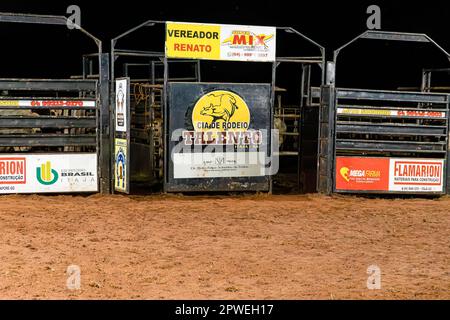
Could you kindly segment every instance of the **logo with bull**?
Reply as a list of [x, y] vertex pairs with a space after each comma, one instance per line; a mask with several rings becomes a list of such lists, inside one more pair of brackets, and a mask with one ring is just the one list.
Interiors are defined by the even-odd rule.
[[225, 90], [216, 90], [203, 95], [196, 103], [193, 110], [192, 119], [195, 131], [246, 131], [249, 129], [250, 119], [250, 114], [249, 109], [245, 101], [237, 94], [233, 92]]

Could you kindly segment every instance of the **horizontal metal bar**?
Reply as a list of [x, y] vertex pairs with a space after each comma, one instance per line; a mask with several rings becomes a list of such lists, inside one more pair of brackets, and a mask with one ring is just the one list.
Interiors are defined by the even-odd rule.
[[164, 52], [149, 51], [139, 50], [116, 49], [115, 49], [114, 51], [114, 55], [117, 56], [127, 56], [146, 57], [163, 57], [165, 56]]
[[383, 123], [373, 122], [351, 121], [336, 121], [337, 125], [357, 125], [378, 126], [385, 126], [390, 127], [388, 126], [403, 127], [410, 127], [425, 128], [430, 127], [435, 128], [446, 129], [448, 125], [441, 125], [443, 124], [437, 125], [426, 124], [405, 123], [399, 123], [389, 122]]
[[57, 16], [35, 15], [30, 15], [10, 13], [0, 13], [0, 22], [21, 23], [38, 24], [61, 25], [67, 25], [67, 18], [63, 16]]
[[[440, 108], [433, 108], [433, 105], [430, 105], [430, 108], [421, 108], [412, 106], [404, 107], [379, 106], [357, 105], [344, 105], [340, 104], [336, 106], [338, 107], [336, 108], [352, 109], [359, 109], [380, 110], [410, 111], [437, 112], [448, 112], [449, 110], [450, 109]], [[440, 106], [442, 105], [437, 105]]]
[[396, 135], [402, 135], [425, 136], [435, 136], [439, 137], [446, 136], [446, 131], [447, 131], [445, 127], [440, 127], [435, 128], [431, 126], [400, 126], [390, 125], [392, 126], [384, 125], [365, 125], [343, 124], [337, 124], [336, 129], [337, 134], [338, 133], [369, 134]]
[[276, 156], [298, 156], [298, 152], [290, 151], [282, 151], [280, 152], [274, 152], [273, 155]]
[[276, 62], [295, 63], [310, 64], [314, 64], [321, 63], [323, 62], [321, 57], [320, 57], [316, 59], [312, 59], [304, 58], [306, 59], [299, 58], [281, 57], [277, 57], [276, 60]]
[[0, 116], [0, 131], [3, 131], [3, 128], [96, 128], [96, 124], [97, 122], [95, 117], [91, 118], [62, 117], [26, 117], [16, 116], [18, 117], [6, 116], [8, 117]]
[[279, 132], [279, 135], [282, 136], [298, 136], [301, 135], [297, 132]]
[[35, 90], [50, 91], [95, 91], [97, 88], [97, 80], [87, 80], [69, 79], [65, 80], [61, 79], [55, 80], [57, 79], [0, 79], [0, 90], [16, 90], [31, 91]]
[[274, 114], [274, 118], [278, 118], [293, 119], [297, 119], [301, 117], [300, 115], [290, 114]]
[[12, 100], [37, 100], [42, 101], [40, 100], [49, 101], [96, 101], [96, 99], [92, 97], [92, 98], [86, 97], [88, 98], [82, 97], [83, 98], [77, 97], [44, 97], [46, 96], [40, 97], [42, 96], [36, 97], [26, 97], [22, 96], [18, 97], [4, 96], [0, 96], [0, 101], [5, 100], [11, 101]]
[[434, 69], [426, 68], [422, 70], [424, 71], [422, 72], [428, 72], [426, 73], [433, 72], [441, 72], [450, 73], [450, 68], [436, 68]]
[[386, 40], [398, 41], [413, 42], [422, 42], [426, 43], [430, 42], [426, 35], [422, 34], [415, 34], [395, 32], [388, 32], [376, 31], [370, 30], [372, 31], [367, 32], [361, 36], [361, 39], [365, 39]]
[[9, 147], [19, 146], [23, 147], [42, 146], [96, 146], [97, 142], [96, 135], [78, 135], [36, 134], [29, 134], [25, 135], [0, 135], [0, 146]]
[[371, 151], [384, 152], [388, 151], [407, 152], [446, 152], [446, 142], [438, 143], [430, 144], [432, 143], [421, 143], [393, 141], [375, 141], [353, 140], [346, 141], [336, 139], [336, 150], [348, 150]]
[[0, 110], [31, 110], [29, 109], [36, 110], [86, 110], [93, 110], [97, 108], [98, 107], [92, 107], [88, 106], [78, 107], [66, 106], [62, 107], [58, 106], [44, 107], [40, 107], [20, 106], [2, 106], [1, 105]]
[[124, 63], [125, 66], [130, 67], [140, 67], [144, 66], [149, 67], [152, 65], [149, 63]]
[[368, 118], [384, 120], [434, 120], [447, 121], [447, 118], [441, 117], [418, 116], [406, 116], [386, 115], [364, 114], [336, 114], [339, 118], [343, 117], [356, 118]]
[[392, 91], [361, 90], [355, 89], [346, 89], [338, 88], [335, 96], [339, 99], [347, 99], [370, 100], [390, 101], [409, 102], [420, 102], [437, 103], [446, 104], [449, 99], [448, 95], [435, 93], [402, 92]]

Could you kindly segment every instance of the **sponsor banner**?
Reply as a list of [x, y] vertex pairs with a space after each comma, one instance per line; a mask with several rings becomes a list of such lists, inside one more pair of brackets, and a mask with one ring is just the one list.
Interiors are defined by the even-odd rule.
[[97, 156], [94, 152], [93, 154], [37, 154], [19, 155], [17, 154], [0, 156], [0, 193], [45, 193], [68, 192], [98, 192]]
[[342, 115], [350, 115], [373, 116], [378, 116], [403, 117], [413, 117], [428, 118], [426, 117], [433, 118], [446, 118], [446, 113], [444, 112], [429, 110], [430, 111], [406, 110], [400, 110], [378, 109], [360, 109], [341, 107], [337, 107], [337, 114]]
[[383, 191], [387, 191], [389, 186], [389, 158], [367, 158], [345, 157], [336, 157], [336, 190], [369, 190], [374, 191], [378, 190]]
[[37, 108], [44, 107], [42, 108], [61, 107], [83, 107], [96, 108], [96, 102], [91, 100], [0, 100], [0, 107], [24, 107]]
[[374, 191], [413, 192], [443, 192], [444, 188], [444, 159], [421, 159], [399, 158], [373, 158], [351, 157], [337, 157], [336, 162], [336, 190]]
[[444, 180], [444, 159], [422, 159], [418, 160], [412, 159], [390, 159], [390, 174], [389, 191], [416, 192], [442, 192], [444, 189], [443, 179]]
[[173, 192], [186, 190], [199, 191], [204, 190], [217, 191], [226, 189], [245, 190], [268, 190], [270, 180], [266, 166], [268, 151], [270, 147], [270, 84], [169, 83], [169, 103], [170, 115], [168, 133], [169, 137], [167, 155], [170, 159], [168, 167], [166, 189]]
[[174, 171], [174, 179], [189, 178], [209, 178], [232, 177], [246, 177], [265, 176], [264, 166], [260, 164], [260, 159], [264, 159], [266, 153], [262, 152], [238, 152], [234, 153], [173, 153]]
[[114, 174], [115, 178], [114, 187], [116, 191], [124, 192], [128, 192], [128, 175], [129, 171], [128, 164], [127, 139], [119, 139], [115, 138], [115, 163]]
[[128, 104], [129, 98], [129, 83], [128, 79], [121, 79], [116, 80], [116, 84], [115, 115], [116, 122], [115, 126], [115, 130], [119, 132], [127, 132], [128, 123], [127, 122], [128, 112], [129, 102]]
[[167, 22], [166, 27], [166, 57], [171, 58], [206, 59], [215, 60], [248, 61], [275, 61], [276, 57], [276, 27], [228, 25]]
[[0, 185], [22, 184], [26, 184], [26, 157], [0, 157]]

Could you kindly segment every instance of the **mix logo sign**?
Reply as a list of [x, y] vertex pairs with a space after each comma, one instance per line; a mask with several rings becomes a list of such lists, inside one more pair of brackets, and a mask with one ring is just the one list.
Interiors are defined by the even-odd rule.
[[0, 193], [35, 193], [58, 192], [94, 192], [98, 191], [97, 156], [95, 153], [89, 153], [83, 154], [45, 154], [11, 155], [3, 157], [0, 156]]
[[276, 28], [272, 27], [229, 25], [166, 22], [166, 57], [171, 58], [206, 59], [217, 60], [250, 61], [275, 61], [276, 55]]
[[411, 159], [389, 158], [338, 157], [336, 158], [336, 190], [375, 191], [421, 192], [443, 192], [444, 159]]
[[222, 42], [223, 45], [228, 45], [237, 47], [241, 46], [243, 47], [247, 47], [251, 48], [260, 46], [265, 49], [269, 48], [269, 41], [273, 39], [274, 34], [268, 34], [270, 35], [262, 34], [256, 34], [250, 31], [233, 30], [231, 36]]

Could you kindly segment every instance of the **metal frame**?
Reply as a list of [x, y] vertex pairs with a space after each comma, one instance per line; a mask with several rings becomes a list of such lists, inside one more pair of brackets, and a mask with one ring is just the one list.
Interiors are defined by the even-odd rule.
[[[83, 75], [82, 79], [0, 79], [0, 90], [21, 90], [30, 91], [34, 90], [49, 91], [53, 91], [58, 90], [62, 91], [91, 90], [96, 92], [97, 114], [95, 126], [97, 129], [97, 133], [96, 137], [75, 138], [73, 137], [55, 137], [44, 139], [38, 136], [27, 139], [27, 143], [40, 145], [44, 144], [49, 145], [60, 144], [75, 145], [81, 143], [95, 144], [98, 158], [99, 178], [99, 189], [101, 193], [109, 193], [111, 185], [109, 127], [109, 120], [110, 116], [109, 109], [109, 55], [102, 52], [102, 42], [97, 38], [80, 26], [72, 22], [73, 30], [77, 30], [93, 41], [97, 48], [97, 52], [92, 55], [98, 58], [99, 72], [95, 80], [89, 80]], [[43, 15], [8, 13], [0, 13], [0, 23], [15, 23], [40, 25], [67, 26], [69, 21], [65, 16]], [[85, 123], [76, 123], [75, 119], [56, 120], [62, 125], [69, 127], [74, 127], [82, 125], [93, 125], [91, 120]], [[34, 125], [43, 126], [50, 123], [48, 118], [35, 121]], [[24, 121], [20, 126], [32, 123]], [[64, 109], [64, 107], [54, 108], [57, 109]], [[15, 141], [10, 140], [10, 145]], [[71, 106], [70, 109], [76, 109]]]
[[[337, 59], [341, 51], [358, 40], [363, 39], [425, 43], [432, 44], [450, 60], [450, 54], [446, 51], [426, 34], [379, 31], [366, 31], [334, 51], [333, 61], [327, 64], [327, 83], [322, 89], [322, 95], [320, 141], [321, 147], [319, 153], [320, 160], [319, 167], [319, 191], [328, 194], [336, 192], [335, 181], [336, 150], [340, 148], [346, 148], [350, 146], [337, 139], [338, 132], [371, 132], [376, 131], [385, 133], [386, 127], [367, 126], [349, 127], [337, 123], [337, 114], [338, 100], [348, 99], [372, 101], [411, 102], [418, 103], [418, 107], [425, 104], [431, 105], [436, 104], [440, 106], [439, 110], [447, 113], [446, 125], [442, 128], [426, 128], [418, 126], [413, 126], [398, 128], [391, 128], [393, 131], [386, 134], [402, 135], [443, 136], [446, 140], [440, 143], [440, 147], [422, 144], [415, 147], [414, 153], [425, 153], [429, 152], [440, 153], [445, 153], [446, 174], [447, 178], [444, 184], [444, 192], [450, 193], [450, 166], [448, 162], [450, 158], [449, 141], [448, 133], [450, 132], [450, 95], [424, 92], [415, 92], [371, 90], [343, 88], [335, 88]], [[366, 153], [368, 146], [374, 150], [403, 151], [411, 152], [411, 147], [414, 143], [403, 143], [397, 142], [384, 144], [373, 141], [374, 145], [370, 146], [371, 141], [363, 141], [350, 147], [359, 147]], [[424, 69], [422, 89], [425, 89], [427, 82], [427, 70]], [[362, 193], [371, 193], [363, 190]], [[389, 192], [376, 192], [380, 194]], [[356, 191], [350, 193], [361, 193]], [[365, 106], [358, 106], [359, 109]]]
[[[116, 48], [118, 41], [139, 30], [146, 27], [153, 27], [157, 25], [165, 25], [167, 21], [148, 20], [124, 32], [111, 40], [111, 78], [113, 82], [115, 78], [115, 65], [116, 59], [122, 56], [143, 57], [150, 58], [158, 58], [162, 63], [164, 67], [163, 89], [163, 98], [164, 114], [167, 114], [167, 88], [169, 76], [169, 62], [176, 61], [183, 61], [186, 59], [168, 59], [164, 52], [121, 49]], [[321, 76], [321, 85], [323, 85], [325, 80], [326, 64], [325, 48], [292, 27], [276, 27], [277, 31], [284, 31], [295, 35], [307, 41], [320, 50], [321, 56], [305, 57], [276, 57], [276, 61], [272, 63], [272, 79], [271, 108], [273, 111], [275, 100], [275, 92], [276, 70], [280, 63], [300, 63], [306, 65], [318, 64], [322, 71]], [[167, 159], [167, 142], [168, 134], [167, 121], [164, 121], [164, 141], [165, 159]], [[197, 61], [197, 73], [200, 79], [201, 75], [200, 64], [201, 59], [192, 59], [190, 62]], [[300, 111], [302, 112], [304, 105], [305, 92], [301, 92]], [[168, 162], [164, 160], [165, 165], [164, 169], [167, 173], [168, 166]], [[165, 173], [164, 186], [166, 183], [167, 176]], [[113, 91], [111, 85], [111, 99], [113, 96]], [[271, 119], [271, 127], [273, 127], [273, 119]], [[301, 78], [302, 83], [305, 83], [305, 79]], [[305, 98], [312, 99], [309, 95]], [[302, 158], [299, 155], [299, 163]], [[166, 191], [165, 186], [163, 191]]]

